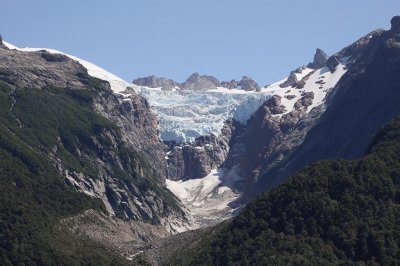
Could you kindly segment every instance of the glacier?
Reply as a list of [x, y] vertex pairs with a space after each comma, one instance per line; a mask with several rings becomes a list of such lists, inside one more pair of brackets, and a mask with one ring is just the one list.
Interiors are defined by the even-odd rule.
[[262, 92], [230, 91], [222, 89], [217, 89], [206, 91], [198, 91], [182, 90], [166, 91], [144, 87], [136, 87], [135, 91], [148, 100], [152, 110], [156, 112], [160, 120], [160, 138], [164, 141], [174, 141], [178, 143], [192, 142], [198, 137], [209, 134], [219, 135], [224, 123], [227, 119], [232, 118], [241, 123], [246, 124], [256, 110], [271, 96], [271, 92]]

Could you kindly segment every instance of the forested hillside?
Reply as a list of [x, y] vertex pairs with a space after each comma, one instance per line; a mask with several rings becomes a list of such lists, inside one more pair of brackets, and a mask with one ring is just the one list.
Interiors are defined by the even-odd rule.
[[12, 87], [0, 81], [0, 233], [0, 265], [15, 265], [20, 264], [31, 265], [36, 264], [55, 265], [80, 263], [85, 264], [93, 263], [98, 264], [122, 263], [123, 259], [117, 257], [100, 245], [89, 240], [71, 236], [64, 229], [59, 227], [58, 222], [61, 218], [76, 214], [88, 209], [95, 209], [101, 211], [106, 211], [102, 201], [77, 192], [65, 185], [64, 179], [56, 168], [43, 153], [46, 149], [54, 146], [57, 140], [55, 131], [64, 133], [65, 148], [59, 151], [60, 157], [64, 159], [66, 164], [89, 173], [95, 171], [94, 167], [82, 162], [77, 161], [69, 152], [74, 152], [75, 139], [87, 138], [97, 130], [112, 126], [109, 122], [89, 110], [83, 103], [90, 99], [90, 93], [96, 93], [93, 88], [87, 91], [73, 91], [50, 89], [29, 89], [14, 91]]
[[296, 174], [283, 184], [264, 194], [247, 206], [243, 212], [220, 230], [214, 237], [204, 238], [201, 244], [181, 255], [173, 262], [183, 265], [329, 265], [366, 263], [370, 265], [396, 265], [400, 259], [400, 121], [398, 117], [394, 122], [382, 129], [372, 143], [365, 155], [360, 160], [329, 160], [315, 163]]

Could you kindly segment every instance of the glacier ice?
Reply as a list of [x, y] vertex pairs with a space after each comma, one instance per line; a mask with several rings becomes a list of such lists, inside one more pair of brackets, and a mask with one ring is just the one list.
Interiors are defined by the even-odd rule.
[[196, 91], [183, 90], [167, 91], [142, 87], [136, 87], [135, 91], [148, 100], [152, 110], [156, 112], [160, 120], [160, 138], [165, 141], [176, 141], [177, 143], [190, 142], [196, 138], [203, 135], [210, 134], [219, 135], [225, 121], [230, 118], [233, 118], [244, 125], [254, 112], [271, 96], [271, 92], [255, 92], [229, 93], [224, 90]]

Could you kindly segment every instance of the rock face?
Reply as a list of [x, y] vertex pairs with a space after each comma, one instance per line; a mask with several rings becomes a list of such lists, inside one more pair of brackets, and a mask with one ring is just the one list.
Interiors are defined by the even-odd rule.
[[340, 63], [339, 58], [337, 55], [334, 55], [330, 57], [329, 58], [327, 61], [326, 65], [329, 69], [331, 72], [332, 74], [336, 69], [336, 68], [339, 64]]
[[[290, 112], [285, 114], [286, 110], [281, 104], [281, 98], [277, 95], [266, 101], [264, 105], [260, 107], [248, 124], [247, 128], [244, 132], [242, 138], [244, 146], [243, 152], [240, 159], [242, 167], [242, 175], [247, 178], [247, 187], [245, 191], [244, 199], [250, 199], [253, 195], [250, 188], [259, 184], [264, 173], [276, 167], [294, 150], [304, 141], [307, 132], [315, 123], [318, 118], [322, 113], [323, 108], [315, 108], [307, 114], [306, 111], [309, 104], [309, 100], [314, 95], [305, 95], [295, 104], [299, 107]], [[283, 114], [281, 117], [275, 115]]]
[[181, 145], [172, 145], [167, 154], [168, 172], [168, 179], [175, 181], [176, 180], [184, 180], [201, 178], [209, 174], [211, 170], [221, 167], [225, 160], [230, 149], [230, 140], [233, 133], [233, 121], [230, 120], [225, 123], [224, 127], [221, 131], [221, 135], [217, 137], [213, 135], [208, 135], [199, 137], [192, 143]]
[[[90, 196], [100, 198], [105, 205], [109, 213], [127, 219], [153, 222], [164, 226], [170, 231], [179, 231], [187, 225], [186, 214], [168, 190], [166, 190], [163, 183], [167, 172], [163, 149], [164, 145], [158, 139], [157, 118], [150, 110], [146, 100], [132, 92], [125, 98], [119, 94], [112, 94], [109, 83], [90, 77], [84, 67], [77, 62], [63, 55], [57, 54], [50, 54], [44, 51], [34, 52], [23, 52], [15, 50], [0, 49], [0, 81], [12, 88], [10, 96], [14, 106], [19, 104], [19, 98], [13, 96], [22, 94], [29, 89], [38, 92], [38, 100], [42, 97], [48, 101], [55, 97], [71, 97], [72, 101], [81, 101], [86, 104], [90, 103], [90, 112], [102, 117], [100, 121], [106, 121], [111, 126], [104, 128], [96, 126], [92, 135], [83, 135], [79, 132], [66, 138], [63, 133], [51, 128], [45, 129], [57, 135], [51, 136], [59, 140], [50, 149], [45, 146], [40, 147], [45, 158], [58, 169], [65, 178], [66, 184]], [[71, 167], [70, 160], [81, 162], [85, 167]], [[17, 117], [16, 122], [22, 131], [27, 126]], [[86, 167], [93, 167], [96, 171], [86, 172]], [[76, 148], [70, 149], [71, 143], [76, 143]], [[81, 120], [84, 128], [87, 121]], [[67, 96], [57, 96], [63, 92]]]
[[221, 82], [221, 86], [225, 88], [231, 89], [235, 89], [238, 88], [239, 84], [239, 81], [237, 81], [234, 79], [230, 81], [225, 81]]
[[400, 38], [396, 31], [397, 19], [393, 19], [391, 31], [378, 30], [370, 33], [328, 59], [327, 65], [332, 72], [337, 68], [339, 60], [347, 60], [347, 72], [329, 95], [325, 105], [314, 109], [306, 114], [303, 109], [308, 106], [313, 95], [305, 95], [296, 103], [295, 110], [280, 117], [273, 117], [269, 106], [265, 105], [257, 111], [250, 123], [246, 135], [246, 152], [245, 174], [248, 178], [248, 186], [245, 194], [248, 199], [270, 188], [313, 161], [332, 158], [357, 158], [367, 149], [371, 139], [382, 126], [400, 114], [400, 108], [398, 104], [400, 100], [400, 58]]
[[292, 71], [286, 81], [279, 85], [282, 88], [290, 87], [295, 86], [299, 82], [297, 78], [296, 73], [295, 71]]
[[219, 80], [212, 76], [200, 75], [198, 73], [194, 73], [183, 83], [180, 85], [181, 89], [186, 90], [205, 90], [214, 89], [220, 85]]
[[221, 86], [230, 89], [240, 89], [248, 91], [259, 91], [260, 89], [260, 87], [257, 82], [252, 79], [252, 78], [245, 76], [244, 75], [240, 81], [233, 80], [229, 81], [225, 81], [221, 82]]
[[244, 76], [240, 81], [238, 84], [238, 87], [239, 85], [241, 89], [248, 91], [258, 91], [260, 90], [260, 86], [252, 79], [250, 77]]
[[318, 48], [317, 47], [314, 57], [313, 62], [308, 64], [308, 67], [314, 69], [318, 69], [324, 66], [327, 62], [328, 57], [327, 55], [322, 49]]
[[161, 88], [164, 90], [169, 90], [174, 89], [174, 88], [179, 86], [179, 84], [173, 80], [161, 77], [152, 76], [148, 76], [148, 77], [139, 78], [134, 80], [133, 81], [132, 83], [139, 86], [144, 86], [152, 88]]
[[391, 31], [394, 33], [400, 33], [400, 16], [396, 16], [392, 18], [391, 23]]
[[296, 102], [294, 106], [295, 110], [307, 110], [308, 107], [311, 106], [314, 98], [314, 93], [312, 92], [306, 92], [308, 93], [304, 93], [300, 99]]

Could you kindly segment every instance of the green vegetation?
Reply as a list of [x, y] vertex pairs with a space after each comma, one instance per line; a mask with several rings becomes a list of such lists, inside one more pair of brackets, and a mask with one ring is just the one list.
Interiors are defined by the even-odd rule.
[[87, 87], [86, 89], [58, 88], [16, 88], [4, 78], [0, 82], [0, 265], [69, 265], [73, 264], [112, 265], [127, 263], [124, 259], [104, 247], [89, 240], [73, 236], [59, 226], [60, 219], [91, 209], [105, 212], [105, 208], [101, 200], [91, 198], [66, 186], [62, 176], [49, 155], [50, 151], [54, 152], [61, 161], [62, 165], [71, 171], [81, 172], [92, 178], [97, 178], [98, 174], [95, 158], [103, 158], [107, 156], [106, 151], [111, 149], [122, 159], [123, 169], [116, 165], [111, 165], [112, 176], [122, 182], [130, 182], [138, 186], [144, 192], [150, 190], [157, 192], [169, 207], [176, 207], [176, 201], [171, 194], [162, 187], [156, 174], [142, 155], [118, 142], [116, 150], [110, 136], [119, 141], [121, 133], [113, 123], [93, 111], [93, 99], [100, 96], [109, 98], [110, 92], [101, 81], [82, 73], [80, 77]]
[[354, 265], [398, 265], [400, 259], [400, 120], [397, 119], [378, 134], [364, 157], [356, 161], [335, 160], [323, 161], [313, 164], [295, 175], [286, 182], [260, 197], [249, 205], [241, 214], [230, 222], [214, 236], [205, 238], [199, 245], [179, 255], [173, 264], [188, 265]]
[[[67, 234], [57, 228], [57, 223], [60, 218], [90, 209], [105, 210], [101, 201], [92, 199], [65, 186], [63, 179], [58, 172], [43, 156], [28, 145], [1, 122], [0, 127], [0, 255], [0, 261], [2, 265], [32, 264], [55, 265], [81, 263], [85, 264], [100, 260], [107, 264], [119, 261], [116, 257], [102, 247], [88, 241], [83, 242]], [[5, 97], [0, 97], [3, 104]], [[0, 104], [3, 110], [6, 105]]]

